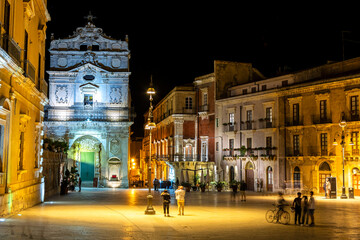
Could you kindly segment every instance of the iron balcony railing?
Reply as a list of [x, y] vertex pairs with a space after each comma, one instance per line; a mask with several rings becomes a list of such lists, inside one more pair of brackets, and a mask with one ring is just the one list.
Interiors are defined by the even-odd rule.
[[224, 132], [230, 132], [237, 131], [237, 129], [236, 124], [232, 124], [228, 123], [227, 125], [224, 125]]
[[199, 112], [208, 112], [209, 110], [209, 108], [207, 104], [205, 105], [199, 106]]
[[36, 72], [35, 68], [31, 63], [29, 60], [25, 60], [24, 63], [25, 76], [32, 80], [33, 83], [35, 83], [36, 76]]
[[5, 34], [3, 34], [2, 39], [2, 47], [9, 55], [14, 61], [18, 66], [21, 66], [21, 49], [18, 45], [9, 35]]

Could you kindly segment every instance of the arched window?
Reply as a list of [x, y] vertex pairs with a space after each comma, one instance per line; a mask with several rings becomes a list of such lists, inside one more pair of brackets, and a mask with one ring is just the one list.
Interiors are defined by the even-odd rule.
[[331, 171], [330, 165], [326, 162], [322, 162], [324, 163], [321, 163], [319, 167], [319, 171]]
[[294, 169], [293, 178], [294, 188], [300, 188], [300, 169], [297, 165]]

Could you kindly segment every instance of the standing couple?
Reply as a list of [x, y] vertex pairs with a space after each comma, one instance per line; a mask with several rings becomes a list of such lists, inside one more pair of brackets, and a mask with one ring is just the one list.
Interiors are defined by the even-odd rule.
[[[183, 186], [179, 186], [177, 190], [175, 192], [175, 196], [177, 200], [178, 207], [178, 211], [179, 211], [178, 215], [184, 215], [185, 194], [185, 189], [184, 191]], [[170, 217], [169, 213], [170, 199], [170, 195], [167, 190], [164, 190], [164, 191], [161, 195], [163, 199], [163, 204], [164, 214], [165, 218], [166, 216]]]

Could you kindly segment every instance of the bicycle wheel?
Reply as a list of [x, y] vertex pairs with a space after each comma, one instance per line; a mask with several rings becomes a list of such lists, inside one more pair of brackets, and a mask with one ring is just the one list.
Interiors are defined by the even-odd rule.
[[288, 224], [290, 221], [290, 214], [288, 212], [284, 211], [282, 211], [280, 215], [280, 220], [279, 218], [280, 223], [284, 224]]
[[266, 216], [265, 216], [268, 223], [272, 223], [275, 219], [276, 218], [275, 214], [276, 215], [274, 210], [269, 210], [266, 212]]

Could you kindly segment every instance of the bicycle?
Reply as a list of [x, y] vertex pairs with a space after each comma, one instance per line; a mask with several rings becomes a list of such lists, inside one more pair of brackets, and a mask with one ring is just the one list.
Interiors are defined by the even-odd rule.
[[[265, 217], [268, 223], [270, 223], [274, 222], [275, 219], [277, 221], [275, 222], [280, 222], [280, 223], [285, 225], [289, 223], [290, 221], [290, 213], [281, 208], [280, 209], [274, 208], [276, 209], [271, 209], [267, 211]], [[271, 204], [274, 206], [275, 206], [275, 204]]]

